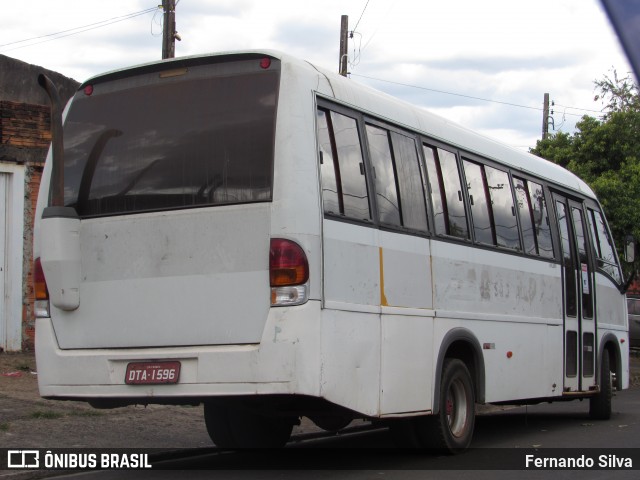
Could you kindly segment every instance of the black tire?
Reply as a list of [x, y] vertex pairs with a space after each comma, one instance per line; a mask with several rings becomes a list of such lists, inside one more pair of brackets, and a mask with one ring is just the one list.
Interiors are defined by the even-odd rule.
[[210, 438], [217, 447], [234, 449], [243, 448], [281, 448], [289, 441], [294, 422], [293, 418], [263, 415], [241, 404], [233, 404], [223, 401], [205, 402], [204, 409], [205, 423]]
[[459, 453], [464, 451], [470, 446], [473, 435], [475, 419], [475, 398], [473, 381], [466, 365], [460, 359], [445, 359], [441, 378], [439, 400], [439, 412], [431, 416], [419, 417], [415, 418], [417, 435], [421, 443], [427, 448], [447, 453]]
[[204, 413], [205, 423], [209, 436], [215, 445], [220, 448], [238, 448], [238, 445], [234, 438], [229, 421], [228, 406], [223, 402], [214, 401], [216, 402], [209, 402], [204, 404]]
[[598, 420], [606, 420], [610, 419], [612, 411], [613, 384], [608, 351], [604, 350], [601, 363], [600, 380], [600, 390], [598, 394], [590, 399], [590, 407], [589, 412], [590, 418]]
[[409, 418], [403, 418], [391, 420], [389, 424], [389, 432], [394, 443], [397, 447], [411, 449], [419, 449], [424, 447], [417, 434], [418, 425], [417, 420], [414, 416]]
[[352, 418], [347, 416], [335, 415], [315, 415], [308, 418], [313, 421], [315, 425], [324, 430], [330, 432], [337, 432], [345, 428], [352, 422]]

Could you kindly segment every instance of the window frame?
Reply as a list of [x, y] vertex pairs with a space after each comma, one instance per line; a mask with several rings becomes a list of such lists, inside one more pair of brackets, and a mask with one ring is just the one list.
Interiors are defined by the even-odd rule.
[[[374, 186], [371, 180], [372, 173], [369, 164], [369, 157], [365, 140], [366, 134], [363, 130], [364, 123], [362, 114], [355, 110], [343, 107], [333, 103], [323, 102], [319, 98], [314, 110], [314, 120], [316, 151], [318, 162], [318, 168], [320, 192], [320, 203], [324, 217], [344, 221], [351, 223], [367, 225], [379, 225], [376, 221], [378, 215], [376, 203], [371, 197]], [[345, 214], [342, 174], [340, 170], [340, 160], [337, 154], [337, 147], [334, 128], [329, 126], [329, 135], [332, 148], [336, 185], [339, 193], [338, 197], [341, 211], [337, 214], [325, 211], [324, 200], [322, 193], [322, 176], [320, 160], [320, 146], [318, 142], [318, 135], [317, 112], [320, 110], [330, 114], [327, 116], [330, 125], [333, 123], [330, 113], [332, 112], [354, 120], [356, 125], [363, 168], [364, 182], [366, 191], [369, 219], [353, 217]]]
[[[595, 261], [595, 271], [604, 275], [614, 283], [622, 292], [624, 287], [624, 279], [622, 267], [620, 262], [611, 231], [607, 219], [602, 210], [601, 206], [593, 200], [586, 200], [584, 205], [586, 213], [585, 215], [587, 226], [589, 230], [588, 241], [591, 245], [593, 257]], [[594, 218], [592, 214], [596, 214], [600, 215], [604, 229], [604, 232], [607, 237], [607, 241], [611, 249], [614, 259], [613, 263], [601, 257], [600, 237], [597, 226], [593, 224]], [[603, 264], [616, 268], [618, 272], [619, 278], [614, 278], [603, 266]]]
[[[374, 220], [376, 224], [381, 229], [406, 233], [427, 237], [431, 235], [432, 221], [430, 215], [429, 202], [427, 198], [426, 183], [426, 175], [424, 161], [419, 148], [419, 137], [413, 132], [382, 121], [368, 115], [363, 115], [364, 126], [366, 132], [366, 127], [370, 125], [375, 128], [378, 128], [386, 131], [389, 144], [394, 176], [394, 180], [400, 213], [400, 225], [391, 224], [380, 221], [380, 215], [377, 204], [377, 197], [376, 182], [373, 171], [374, 165], [372, 161], [371, 147], [367, 133], [365, 140], [367, 155], [367, 159], [371, 173], [372, 188], [376, 195], [375, 205], [376, 213]], [[403, 191], [398, 174], [398, 170], [396, 154], [393, 142], [393, 133], [409, 138], [413, 140], [420, 177], [420, 184], [422, 188], [422, 198], [425, 217], [426, 229], [424, 230], [408, 227], [405, 225], [403, 208], [403, 204], [406, 199], [403, 199]]]
[[[423, 159], [426, 176], [426, 193], [431, 201], [429, 203], [433, 220], [433, 227], [432, 234], [435, 237], [457, 241], [469, 244], [473, 243], [471, 234], [470, 215], [468, 201], [468, 196], [461, 159], [462, 155], [459, 149], [454, 146], [435, 141], [427, 137], [420, 136], [420, 153]], [[424, 156], [424, 148], [426, 147], [437, 150], [443, 150], [454, 155], [457, 169], [457, 175], [460, 187], [461, 201], [465, 215], [466, 233], [465, 237], [450, 234], [451, 229], [449, 222], [449, 205], [447, 201], [446, 193], [439, 155], [433, 158], [437, 160], [435, 163], [443, 209], [443, 213], [445, 216], [445, 223], [446, 233], [440, 233], [435, 230], [437, 225], [435, 221], [436, 213], [434, 208], [433, 193], [431, 186], [429, 169], [426, 164], [426, 159]]]
[[[393, 123], [369, 112], [316, 93], [316, 108], [337, 112], [352, 118], [356, 119], [363, 153], [368, 199], [371, 221], [368, 222], [323, 212], [324, 217], [343, 222], [359, 224], [381, 230], [434, 239], [441, 241], [473, 246], [475, 248], [533, 259], [547, 263], [562, 264], [557, 221], [551, 191], [557, 191], [585, 202], [597, 202], [593, 199], [583, 196], [567, 187], [545, 178], [539, 177], [491, 158], [474, 153], [453, 144], [444, 142], [429, 136], [424, 133], [397, 123]], [[386, 130], [389, 140], [392, 132], [414, 139], [416, 147], [420, 169], [427, 221], [427, 231], [418, 231], [395, 225], [391, 225], [380, 222], [376, 196], [377, 192], [373, 175], [373, 165], [366, 127], [368, 125]], [[519, 248], [515, 249], [508, 247], [477, 242], [475, 236], [469, 195], [464, 168], [464, 160], [480, 165], [483, 172], [485, 166], [499, 170], [508, 175], [518, 232]], [[424, 151], [424, 145], [449, 152], [455, 156], [466, 219], [467, 238], [436, 232], [437, 225], [430, 181], [430, 173], [427, 167]], [[548, 221], [548, 228], [553, 256], [540, 255], [539, 238], [535, 238], [537, 253], [533, 254], [525, 252], [520, 209], [518, 208], [514, 182], [515, 177], [523, 181], [527, 184], [527, 193], [530, 197], [528, 185], [533, 182], [541, 187]], [[395, 182], [401, 205], [402, 198], [396, 174]], [[529, 211], [531, 216], [531, 199], [529, 197]], [[390, 141], [391, 155], [395, 155]], [[394, 174], [398, 171], [394, 162]], [[320, 176], [320, 164], [318, 163], [318, 173]]]

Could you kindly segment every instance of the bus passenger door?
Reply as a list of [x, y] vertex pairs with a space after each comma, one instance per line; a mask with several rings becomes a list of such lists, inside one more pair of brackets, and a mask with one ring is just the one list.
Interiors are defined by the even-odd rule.
[[593, 282], [593, 260], [587, 241], [587, 227], [581, 203], [554, 194], [562, 253], [564, 312], [564, 392], [587, 391], [595, 385], [595, 330]]

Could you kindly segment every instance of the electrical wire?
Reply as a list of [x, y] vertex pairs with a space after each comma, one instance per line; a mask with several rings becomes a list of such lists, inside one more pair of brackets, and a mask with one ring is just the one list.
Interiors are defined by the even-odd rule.
[[[162, 29], [163, 25], [163, 23], [162, 19], [159, 21], [157, 20], [158, 14], [162, 12], [160, 9], [156, 9], [156, 11], [151, 21], [151, 35], [155, 37], [158, 37], [163, 35]], [[158, 33], [154, 33], [154, 24], [160, 27], [160, 32]]]
[[[421, 86], [414, 85], [388, 80], [353, 73], [350, 75], [354, 76], [397, 85], [412, 88], [448, 95], [456, 96], [465, 98], [508, 106], [539, 111], [543, 111], [544, 109], [540, 107], [536, 107], [518, 104], [510, 102], [484, 98], [463, 94], [445, 91]], [[603, 112], [592, 110], [582, 109], [575, 107], [563, 107], [566, 108], [574, 108], [577, 110], [593, 111], [594, 112], [601, 113]], [[584, 115], [564, 112], [563, 115], [568, 115], [580, 117]]]
[[567, 106], [558, 104], [556, 104], [556, 106], [564, 108], [569, 109], [584, 111], [589, 112], [602, 114], [603, 112], [600, 110], [587, 109], [576, 107]]
[[3, 50], [4, 51], [9, 51], [27, 47], [63, 38], [110, 25], [153, 12], [157, 11], [157, 7], [153, 7], [141, 11], [135, 12], [105, 20], [53, 33], [30, 38], [11, 42], [4, 44], [0, 44], [0, 48], [36, 40], [45, 39], [40, 41]]
[[[359, 32], [351, 31], [351, 38], [354, 44], [353, 53], [353, 59], [348, 62], [352, 68], [358, 65], [360, 62], [361, 50], [362, 36]], [[358, 37], [357, 47], [356, 45], [356, 41], [354, 37], [357, 35]]]
[[370, 0], [367, 0], [359, 19], [356, 24], [356, 25], [353, 30], [353, 32], [355, 32], [366, 10]]
[[543, 111], [543, 108], [523, 105], [508, 102], [489, 99], [463, 94], [444, 91], [431, 88], [414, 85], [388, 80], [357, 74], [352, 74], [355, 76], [372, 80], [413, 88], [429, 91], [437, 93], [455, 96], [477, 100], [510, 106], [530, 109], [534, 110]]

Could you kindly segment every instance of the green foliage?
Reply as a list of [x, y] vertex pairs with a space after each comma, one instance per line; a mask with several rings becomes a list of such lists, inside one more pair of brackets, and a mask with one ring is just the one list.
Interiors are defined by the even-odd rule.
[[594, 98], [605, 102], [605, 110], [601, 119], [585, 116], [576, 125], [576, 130], [574, 134], [558, 133], [538, 142], [531, 152], [567, 168], [588, 183], [598, 196], [609, 222], [616, 245], [620, 254], [624, 244], [624, 239], [627, 234], [632, 234], [640, 240], [640, 92], [638, 86], [629, 76], [620, 80], [614, 70], [613, 79], [607, 77], [594, 83], [601, 93]]
[[613, 79], [605, 75], [603, 79], [594, 82], [596, 86], [600, 91], [600, 94], [596, 95], [594, 99], [596, 101], [601, 100], [606, 103], [605, 110], [610, 113], [617, 112], [636, 111], [640, 110], [640, 102], [639, 87], [629, 73], [625, 78], [620, 79], [615, 69], [613, 71]]

